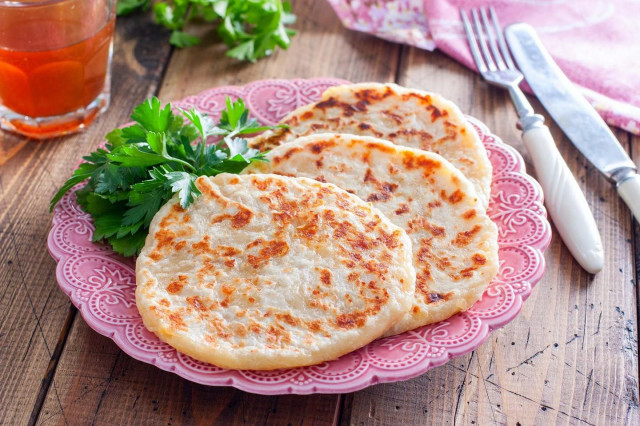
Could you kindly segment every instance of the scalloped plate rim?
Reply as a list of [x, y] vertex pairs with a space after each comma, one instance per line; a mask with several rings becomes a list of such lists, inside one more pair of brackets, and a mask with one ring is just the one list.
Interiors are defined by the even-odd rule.
[[[473, 351], [485, 342], [492, 332], [512, 321], [519, 313], [525, 300], [529, 297], [532, 289], [542, 277], [546, 268], [544, 253], [551, 240], [551, 229], [546, 217], [540, 184], [526, 173], [524, 162], [517, 150], [503, 142], [480, 121], [470, 116], [470, 120], [494, 140], [488, 143], [506, 149], [517, 160], [516, 169], [510, 172], [523, 176], [528, 183], [532, 184], [535, 192], [535, 198], [539, 204], [540, 211], [534, 214], [541, 217], [543, 231], [540, 239], [524, 246], [529, 247], [537, 253], [539, 262], [534, 275], [528, 280], [529, 290], [515, 295], [512, 305], [498, 316], [490, 318], [478, 318], [479, 328], [472, 339], [464, 345], [445, 349], [443, 354], [435, 358], [424, 358], [417, 364], [403, 370], [385, 370], [373, 365], [368, 366], [373, 372], [363, 374], [348, 381], [332, 387], [332, 383], [315, 381], [312, 385], [296, 385], [289, 380], [276, 384], [253, 382], [239, 379], [247, 376], [220, 377], [216, 374], [205, 375], [208, 380], [204, 380], [195, 371], [188, 369], [177, 370], [178, 363], [164, 365], [159, 357], [151, 353], [144, 357], [140, 351], [136, 352], [119, 333], [121, 325], [111, 324], [111, 331], [103, 324], [98, 324], [98, 320], [89, 311], [86, 303], [76, 300], [73, 295], [73, 289], [62, 286], [66, 279], [63, 274], [64, 265], [72, 254], [65, 256], [65, 252], [55, 244], [55, 232], [60, 223], [56, 224], [56, 212], [47, 240], [48, 250], [56, 262], [56, 278], [60, 287], [78, 309], [86, 323], [98, 333], [114, 341], [118, 347], [134, 359], [151, 364], [158, 368], [178, 375], [187, 380], [210, 386], [231, 386], [241, 390], [267, 395], [293, 394], [334, 393], [352, 392], [377, 384], [408, 380], [423, 374], [430, 369], [444, 365], [451, 359]], [[329, 78], [316, 79], [268, 80], [258, 80], [242, 86], [222, 86], [213, 88], [171, 103], [178, 104], [196, 104], [198, 98], [210, 93], [222, 93], [232, 91], [241, 92], [265, 85], [287, 84], [292, 86], [324, 82], [331, 85], [349, 83], [345, 80]], [[122, 263], [109, 252], [102, 252], [102, 255], [112, 261]], [[524, 244], [513, 244], [515, 248]], [[97, 251], [88, 253], [101, 254]]]

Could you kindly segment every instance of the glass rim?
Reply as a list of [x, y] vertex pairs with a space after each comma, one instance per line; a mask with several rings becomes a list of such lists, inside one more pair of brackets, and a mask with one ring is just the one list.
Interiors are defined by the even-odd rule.
[[78, 0], [44, 0], [32, 1], [10, 0], [0, 0], [0, 7], [19, 8], [37, 7], [41, 6], [45, 6], [74, 1]]

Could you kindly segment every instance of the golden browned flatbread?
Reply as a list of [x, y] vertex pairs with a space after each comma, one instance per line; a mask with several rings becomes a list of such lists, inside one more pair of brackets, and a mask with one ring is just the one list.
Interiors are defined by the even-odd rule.
[[411, 259], [411, 244], [407, 235], [369, 204], [333, 185], [308, 179], [266, 175], [236, 175], [222, 174], [212, 178], [200, 177], [196, 183], [202, 194], [184, 211], [174, 197], [154, 216], [146, 244], [136, 262], [136, 302], [146, 327], [178, 350], [197, 359], [225, 368], [244, 369], [271, 369], [303, 366], [334, 359], [358, 348], [377, 338], [409, 310], [415, 287], [415, 274]]
[[484, 208], [488, 206], [492, 173], [492, 168], [485, 149], [477, 134], [456, 105], [437, 94], [401, 87], [395, 84], [362, 83], [331, 87], [324, 92], [320, 101], [302, 107], [294, 111], [281, 121], [289, 127], [266, 132], [249, 141], [250, 146], [263, 150], [268, 150], [306, 135], [329, 132], [355, 134], [375, 137], [387, 140], [399, 145], [431, 151], [439, 154], [461, 171], [472, 183]]
[[318, 134], [301, 138], [277, 147], [267, 154], [268, 162], [254, 163], [244, 173], [271, 173], [312, 178], [319, 181], [332, 183], [370, 202], [393, 222], [408, 233], [413, 247], [413, 261], [417, 276], [413, 308], [386, 334], [396, 334], [424, 325], [440, 321], [468, 308], [478, 300], [496, 273], [498, 266], [497, 228], [487, 215], [469, 180], [446, 160], [437, 154], [400, 146], [375, 138], [343, 134]]

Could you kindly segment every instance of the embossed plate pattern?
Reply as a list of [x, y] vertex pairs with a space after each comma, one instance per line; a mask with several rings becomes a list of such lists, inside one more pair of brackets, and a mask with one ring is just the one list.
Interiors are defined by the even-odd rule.
[[[134, 358], [175, 373], [189, 380], [206, 385], [229, 386], [256, 393], [275, 394], [343, 393], [355, 391], [373, 384], [403, 380], [415, 377], [456, 357], [472, 351], [485, 341], [491, 331], [508, 323], [519, 313], [522, 304], [541, 277], [545, 267], [543, 253], [550, 241], [551, 232], [542, 203], [542, 193], [538, 184], [526, 174], [522, 158], [513, 148], [504, 144], [476, 119], [469, 118], [486, 146], [494, 171], [489, 214], [499, 227], [500, 264], [499, 272], [480, 300], [468, 311], [454, 316], [445, 321], [399, 335], [378, 340], [337, 360], [303, 368], [269, 371], [247, 371], [227, 370], [197, 361], [178, 352], [145, 329], [135, 305], [135, 284], [134, 261], [117, 256], [106, 245], [91, 243], [91, 236], [94, 228], [90, 216], [80, 209], [73, 194], [67, 194], [56, 207], [48, 240], [49, 251], [57, 261], [57, 277], [60, 287], [70, 298], [90, 327], [113, 340], [121, 349]], [[255, 82], [242, 87], [223, 87], [211, 89], [173, 104], [184, 108], [195, 107], [217, 119], [224, 105], [224, 96], [243, 97], [253, 116], [263, 123], [274, 124], [295, 108], [318, 99], [325, 89], [343, 81], [331, 79], [273, 80]]]

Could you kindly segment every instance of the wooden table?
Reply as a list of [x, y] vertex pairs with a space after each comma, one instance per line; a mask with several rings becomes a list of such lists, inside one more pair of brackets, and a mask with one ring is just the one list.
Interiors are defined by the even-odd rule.
[[[548, 120], [560, 149], [587, 195], [603, 239], [606, 256], [605, 270], [592, 277], [579, 268], [556, 235], [546, 253], [547, 271], [514, 321], [494, 333], [479, 349], [410, 381], [375, 386], [348, 395], [262, 396], [231, 389], [200, 386], [126, 356], [113, 342], [90, 329], [56, 284], [55, 263], [46, 250], [46, 237], [50, 226], [49, 201], [82, 155], [98, 145], [108, 130], [125, 122], [133, 106], [155, 93], [166, 103], [217, 85], [244, 84], [257, 79], [331, 76], [354, 81], [392, 82], [438, 92], [457, 103], [463, 111], [484, 121], [494, 132], [527, 156], [515, 126], [516, 116], [505, 91], [488, 87], [479, 77], [443, 55], [394, 44], [344, 29], [325, 1], [295, 1], [299, 32], [290, 49], [251, 65], [224, 58], [224, 48], [206, 30], [204, 46], [180, 50], [169, 49], [166, 33], [151, 23], [147, 14], [117, 19], [111, 106], [85, 133], [47, 142], [32, 142], [7, 134], [0, 134], [0, 312], [0, 424], [259, 424], [480, 424], [639, 424], [637, 282], [640, 263], [634, 253], [640, 240], [629, 213], [612, 188], [567, 141], [552, 121]], [[640, 139], [616, 130], [621, 143], [640, 161]], [[536, 111], [543, 112], [541, 105], [533, 100]]]

